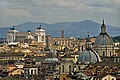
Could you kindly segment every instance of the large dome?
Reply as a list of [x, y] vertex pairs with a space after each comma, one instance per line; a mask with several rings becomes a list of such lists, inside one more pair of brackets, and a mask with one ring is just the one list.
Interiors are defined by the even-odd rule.
[[91, 49], [87, 49], [83, 51], [79, 56], [77, 62], [80, 63], [91, 63], [100, 62], [101, 61], [99, 56], [96, 52]]
[[103, 23], [101, 27], [101, 32], [96, 39], [95, 44], [95, 46], [102, 45], [113, 45], [113, 41], [111, 37], [107, 34], [106, 29], [106, 24], [105, 26], [104, 21], [103, 19]]
[[57, 57], [56, 59], [56, 55], [53, 53], [56, 53], [51, 50], [53, 52], [48, 51], [51, 52], [47, 54], [46, 57], [45, 62], [58, 62], [59, 61]]
[[113, 41], [111, 37], [106, 33], [100, 33], [96, 39], [95, 44], [94, 42], [95, 46], [100, 45], [113, 45]]

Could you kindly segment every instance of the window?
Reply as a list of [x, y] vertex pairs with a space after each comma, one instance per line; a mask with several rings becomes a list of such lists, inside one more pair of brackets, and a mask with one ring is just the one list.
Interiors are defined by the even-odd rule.
[[84, 48], [82, 45], [82, 50], [83, 52]]
[[23, 74], [22, 70], [21, 73], [22, 74]]
[[35, 68], [34, 73], [36, 76], [36, 70]]
[[116, 58], [116, 62], [119, 62], [118, 58], [117, 60]]
[[79, 71], [81, 68], [79, 65], [78, 67]]
[[65, 80], [65, 78], [62, 79]]
[[55, 47], [57, 44], [57, 42], [54, 42]]
[[64, 74], [64, 65], [62, 65], [62, 71]]
[[105, 51], [103, 51], [103, 56], [105, 56]]
[[112, 56], [111, 50], [110, 52], [110, 56]]
[[27, 74], [29, 75], [29, 70], [27, 70]]
[[64, 40], [62, 40], [62, 45], [64, 45]]
[[52, 69], [54, 69], [54, 66], [52, 66]]
[[69, 72], [71, 72], [71, 65], [69, 65]]
[[96, 51], [97, 53], [99, 52], [97, 51]]
[[33, 75], [33, 70], [31, 70], [31, 75]]
[[24, 71], [26, 75], [27, 73], [26, 68]]
[[42, 36], [42, 41], [44, 41], [44, 36]]

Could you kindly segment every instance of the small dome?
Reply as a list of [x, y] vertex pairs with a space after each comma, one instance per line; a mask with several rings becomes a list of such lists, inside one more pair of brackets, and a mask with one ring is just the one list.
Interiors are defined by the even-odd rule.
[[101, 61], [99, 56], [96, 52], [91, 49], [87, 49], [85, 50], [79, 55], [78, 60], [77, 62], [80, 63], [91, 63], [100, 62]]
[[52, 51], [47, 51], [50, 52], [46, 54], [46, 57], [45, 62], [57, 62], [60, 61], [56, 58], [54, 50], [53, 52], [52, 49], [49, 49]]
[[46, 58], [45, 61], [50, 62], [57, 62], [60, 61], [56, 58]]
[[100, 45], [113, 45], [113, 41], [111, 37], [106, 33], [100, 33], [96, 39], [95, 44], [94, 42], [95, 46]]

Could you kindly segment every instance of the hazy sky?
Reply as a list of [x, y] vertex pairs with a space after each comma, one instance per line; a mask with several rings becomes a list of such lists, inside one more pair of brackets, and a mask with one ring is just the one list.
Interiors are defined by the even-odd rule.
[[66, 21], [67, 22], [77, 21], [87, 20], [87, 19], [95, 21], [99, 23], [101, 23], [101, 22], [104, 17], [106, 23], [111, 25], [120, 27], [120, 0], [0, 0], [0, 27], [12, 26], [13, 25], [18, 25], [24, 22], [30, 21], [37, 22], [44, 22], [49, 23], [62, 22]]

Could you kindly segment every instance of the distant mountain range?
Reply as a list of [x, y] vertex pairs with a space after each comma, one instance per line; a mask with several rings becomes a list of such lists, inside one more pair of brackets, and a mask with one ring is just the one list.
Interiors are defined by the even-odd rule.
[[[65, 36], [68, 37], [73, 36], [81, 38], [79, 37], [84, 37], [88, 34], [86, 33], [89, 32], [90, 36], [96, 36], [100, 33], [101, 25], [101, 24], [95, 22], [90, 20], [83, 20], [85, 21], [77, 22], [60, 22], [52, 24], [50, 24], [39, 22], [29, 22], [23, 23], [19, 25], [18, 24], [15, 28], [19, 31], [26, 31], [30, 30], [32, 31], [36, 30], [36, 28], [40, 25], [42, 25], [42, 28], [46, 30], [46, 33], [48, 33], [52, 35], [52, 37], [60, 37], [60, 31], [63, 29], [65, 33]], [[120, 27], [116, 27], [108, 25], [106, 25], [107, 27], [107, 32], [112, 36], [120, 35]], [[6, 37], [6, 35], [8, 31], [11, 27], [3, 27], [5, 28], [0, 28], [0, 38]]]

